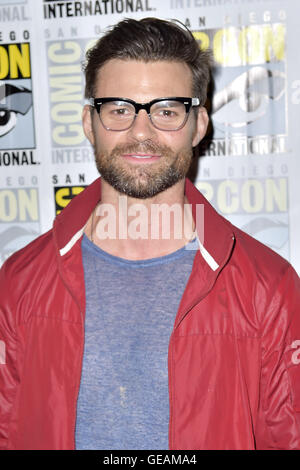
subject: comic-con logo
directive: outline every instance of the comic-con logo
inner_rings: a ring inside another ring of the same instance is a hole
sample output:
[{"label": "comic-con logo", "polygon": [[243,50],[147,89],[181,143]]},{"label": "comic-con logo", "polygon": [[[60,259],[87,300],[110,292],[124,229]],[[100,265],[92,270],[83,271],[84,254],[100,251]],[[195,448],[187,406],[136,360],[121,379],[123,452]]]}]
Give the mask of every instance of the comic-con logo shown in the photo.
[{"label": "comic-con logo", "polygon": [[285,175],[281,177],[257,178],[218,179],[214,180],[202,180],[197,182],[196,186],[218,211],[231,221],[231,222],[287,259],[289,259],[289,226],[288,203],[288,179]]},{"label": "comic-con logo", "polygon": [[0,190],[0,264],[2,264],[10,255],[30,242],[38,236],[40,232],[39,211],[38,192],[38,188],[22,188],[8,188]]},{"label": "comic-con logo", "polygon": [[17,21],[23,22],[29,19],[27,12],[27,0],[0,0],[0,22],[11,22],[15,23]]},{"label": "comic-con logo", "polygon": [[52,147],[72,147],[82,145],[86,139],[83,132],[81,119],[84,93],[84,84],[81,65],[84,55],[86,45],[86,41],[80,40],[69,40],[65,41],[50,41],[47,45],[49,92]]},{"label": "comic-con logo", "polygon": [[54,187],[54,191],[55,207],[56,215],[60,213],[69,203],[74,197],[82,192],[87,186],[88,185],[80,185],[76,186],[56,186]]},{"label": "comic-con logo", "polygon": [[31,72],[30,59],[30,43],[13,43],[11,44],[0,44],[0,148],[6,149],[35,148],[35,142],[34,125],[32,103],[33,103],[32,94]]},{"label": "comic-con logo", "polygon": [[253,25],[246,27],[229,27],[218,30],[196,31],[194,35],[204,49],[208,47],[212,49],[216,66],[214,77],[214,89],[211,107],[211,117],[213,128],[213,141],[210,154],[214,155],[258,153],[256,154],[283,152],[285,148],[282,136],[286,136],[287,132],[286,70],[285,51],[285,41],[286,31],[284,23]]},{"label": "comic-con logo", "polygon": [[149,12],[155,10],[150,5],[150,0],[92,0],[94,1],[66,0],[61,1],[55,0],[43,0],[44,19],[66,18],[88,16],[92,16],[135,13],[140,12]]}]

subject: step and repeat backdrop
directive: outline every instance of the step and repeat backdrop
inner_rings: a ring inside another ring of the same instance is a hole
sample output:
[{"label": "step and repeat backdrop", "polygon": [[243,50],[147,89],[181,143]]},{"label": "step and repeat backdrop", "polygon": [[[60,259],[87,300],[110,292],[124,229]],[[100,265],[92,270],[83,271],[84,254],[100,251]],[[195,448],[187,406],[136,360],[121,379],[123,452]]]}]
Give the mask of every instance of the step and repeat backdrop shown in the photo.
[{"label": "step and repeat backdrop", "polygon": [[196,185],[219,212],[236,225],[270,247],[292,263],[300,274],[300,113],[299,0],[61,0],[0,0],[0,265],[13,253],[50,228],[56,215],[79,193],[98,176],[92,150],[82,131],[81,114],[84,103],[84,81],[82,66],[86,50],[112,25],[126,17],[140,18],[150,16],[168,19],[179,19],[191,29],[201,48],[212,48],[216,66],[213,83],[214,92],[208,104],[212,116],[209,135],[198,149],[199,158],[194,172]]}]

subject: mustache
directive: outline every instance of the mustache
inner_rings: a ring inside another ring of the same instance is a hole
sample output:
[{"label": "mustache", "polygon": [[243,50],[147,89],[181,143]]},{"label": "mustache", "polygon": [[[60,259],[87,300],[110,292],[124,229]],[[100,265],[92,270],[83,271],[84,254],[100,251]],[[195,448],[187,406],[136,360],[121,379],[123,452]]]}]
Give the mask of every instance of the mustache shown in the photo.
[{"label": "mustache", "polygon": [[158,153],[162,155],[165,154],[169,154],[173,153],[171,149],[168,147],[169,146],[156,144],[157,143],[150,141],[146,141],[148,142],[138,143],[134,143],[121,145],[117,145],[112,151],[112,155],[117,155],[127,153]]}]

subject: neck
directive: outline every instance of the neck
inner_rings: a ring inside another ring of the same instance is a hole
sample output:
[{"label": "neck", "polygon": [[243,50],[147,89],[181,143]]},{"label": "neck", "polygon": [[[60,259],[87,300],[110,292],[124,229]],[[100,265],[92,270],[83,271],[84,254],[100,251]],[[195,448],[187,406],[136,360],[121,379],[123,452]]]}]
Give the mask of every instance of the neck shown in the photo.
[{"label": "neck", "polygon": [[122,195],[108,184],[102,180],[101,200],[91,216],[86,228],[86,234],[95,244],[108,253],[127,259],[135,260],[152,258],[167,255],[186,245],[193,236],[193,221],[187,200],[184,193],[184,180],[180,181],[170,188],[149,199],[137,199]]}]

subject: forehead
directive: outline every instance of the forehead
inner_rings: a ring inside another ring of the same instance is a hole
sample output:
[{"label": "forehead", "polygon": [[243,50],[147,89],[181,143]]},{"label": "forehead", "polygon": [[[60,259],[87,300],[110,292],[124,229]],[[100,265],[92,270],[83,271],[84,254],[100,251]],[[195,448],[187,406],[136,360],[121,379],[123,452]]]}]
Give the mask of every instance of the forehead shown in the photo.
[{"label": "forehead", "polygon": [[145,62],[141,61],[112,59],[104,64],[98,72],[95,87],[95,93],[96,97],[124,97],[133,99],[137,101],[148,101],[155,98],[173,96],[191,96],[192,90],[192,74],[187,64],[181,62],[169,61],[161,61]]}]

